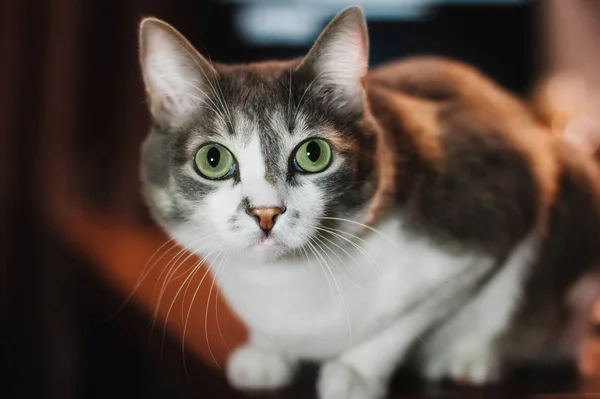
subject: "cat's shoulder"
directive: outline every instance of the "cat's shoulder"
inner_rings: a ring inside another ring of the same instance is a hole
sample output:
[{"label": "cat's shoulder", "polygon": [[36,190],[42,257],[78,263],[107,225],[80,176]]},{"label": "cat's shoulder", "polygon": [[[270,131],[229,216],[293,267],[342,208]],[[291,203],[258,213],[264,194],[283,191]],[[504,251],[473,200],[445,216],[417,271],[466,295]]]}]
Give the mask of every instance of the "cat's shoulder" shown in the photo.
[{"label": "cat's shoulder", "polygon": [[415,57],[386,65],[372,71],[371,80],[374,95],[371,96],[372,111],[386,133],[402,144],[397,146],[397,158],[414,160],[415,165],[412,172],[403,180],[398,180],[399,192],[405,191],[409,213],[417,224],[463,242],[469,242],[493,252],[500,253],[511,247],[539,222],[540,208],[547,207],[554,190],[558,161],[556,154],[556,140],[541,126],[525,103],[474,68],[461,62],[438,57]]}]

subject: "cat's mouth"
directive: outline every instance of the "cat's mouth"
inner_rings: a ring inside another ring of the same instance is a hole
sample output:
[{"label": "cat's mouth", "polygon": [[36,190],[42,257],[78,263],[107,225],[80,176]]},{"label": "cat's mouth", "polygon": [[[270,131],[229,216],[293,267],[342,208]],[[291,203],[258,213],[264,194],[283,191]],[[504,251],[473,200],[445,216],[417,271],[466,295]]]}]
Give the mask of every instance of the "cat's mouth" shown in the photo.
[{"label": "cat's mouth", "polygon": [[275,237],[271,235],[262,235],[259,239],[254,248],[260,252],[270,253],[273,252],[278,252],[285,246],[280,240]]},{"label": "cat's mouth", "polygon": [[279,245],[277,241],[271,236],[264,236],[264,237],[260,239],[259,245],[262,247],[268,248],[269,247],[273,247]]}]

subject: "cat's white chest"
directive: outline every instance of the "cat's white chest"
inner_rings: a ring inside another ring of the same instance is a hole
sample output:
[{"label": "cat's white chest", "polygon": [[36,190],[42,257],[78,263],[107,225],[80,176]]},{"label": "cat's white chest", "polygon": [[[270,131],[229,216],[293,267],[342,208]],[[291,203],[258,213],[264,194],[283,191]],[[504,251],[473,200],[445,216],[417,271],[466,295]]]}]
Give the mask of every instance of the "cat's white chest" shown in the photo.
[{"label": "cat's white chest", "polygon": [[224,266],[219,279],[219,284],[231,307],[248,326],[254,339],[265,340],[265,344],[276,346],[279,351],[303,358],[321,360],[343,352],[379,329],[411,312],[419,311],[420,306],[439,289],[461,289],[492,266],[492,260],[478,255],[453,255],[435,246],[430,241],[412,237],[403,227],[400,218],[391,218],[379,226],[380,233],[369,234],[354,245],[345,246],[344,251],[323,239],[313,249],[320,254],[309,262],[304,257],[271,265],[234,263]]}]

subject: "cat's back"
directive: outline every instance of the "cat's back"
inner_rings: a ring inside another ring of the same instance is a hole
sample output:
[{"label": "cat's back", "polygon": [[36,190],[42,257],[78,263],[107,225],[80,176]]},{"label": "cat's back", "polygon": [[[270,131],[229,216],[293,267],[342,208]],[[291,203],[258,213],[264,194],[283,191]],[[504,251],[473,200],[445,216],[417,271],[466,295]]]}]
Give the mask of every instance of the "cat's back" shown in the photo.
[{"label": "cat's back", "polygon": [[387,87],[413,97],[435,101],[441,101],[457,99],[463,96],[475,86],[481,87],[491,83],[476,69],[467,64],[452,59],[436,56],[414,56],[400,60],[389,62],[370,70],[368,77],[368,84]]},{"label": "cat's back", "polygon": [[[593,196],[598,203],[598,169],[592,159],[555,136],[544,126],[527,104],[476,69],[461,62],[438,57],[420,56],[384,65],[371,71],[367,81],[368,95],[371,111],[394,150],[396,159],[401,160],[396,188],[398,201],[405,203],[417,225],[446,239],[457,239],[498,254],[504,253],[533,229],[546,230],[549,214],[563,188],[559,177],[567,171],[576,171],[581,176],[576,189]],[[597,209],[588,204],[585,210],[596,220]]]},{"label": "cat's back", "polygon": [[[450,117],[459,114],[469,117],[469,124],[478,124],[481,130],[493,127],[497,130],[503,129],[508,135],[518,127],[516,123],[526,124],[528,128],[540,122],[526,104],[474,67],[456,60],[435,56],[416,56],[388,63],[371,70],[366,81],[373,113],[377,115],[392,110],[406,118],[425,121],[434,117],[439,126],[429,126],[433,130],[443,128]],[[506,125],[510,123],[512,128]]]}]

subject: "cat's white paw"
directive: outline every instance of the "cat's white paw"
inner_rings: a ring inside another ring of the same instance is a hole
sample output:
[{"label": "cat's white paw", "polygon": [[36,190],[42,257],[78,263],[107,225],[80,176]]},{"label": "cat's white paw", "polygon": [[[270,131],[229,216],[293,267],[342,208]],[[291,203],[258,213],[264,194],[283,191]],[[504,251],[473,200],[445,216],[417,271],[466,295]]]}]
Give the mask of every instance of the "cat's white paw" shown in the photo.
[{"label": "cat's white paw", "polygon": [[245,346],[233,352],[228,361],[226,372],[230,384],[234,387],[241,390],[274,390],[282,388],[290,384],[294,376],[296,369],[296,362],[285,358],[275,353],[269,352],[250,346]]},{"label": "cat's white paw", "polygon": [[462,345],[458,347],[453,348],[439,357],[431,360],[424,370],[425,377],[432,381],[438,381],[444,378],[450,378],[455,382],[462,385],[475,385],[479,386],[497,382],[501,377],[499,360],[493,349],[488,345]]},{"label": "cat's white paw", "polygon": [[350,367],[340,362],[333,361],[324,364],[320,373],[317,387],[319,399],[380,399],[384,397],[386,389],[385,385],[381,381],[369,379]]},{"label": "cat's white paw", "polygon": [[471,385],[484,385],[494,383],[498,381],[500,377],[500,372],[499,361],[494,351],[490,347],[485,348],[476,346],[462,348],[455,353],[454,358],[450,360],[450,377],[456,382]]}]

